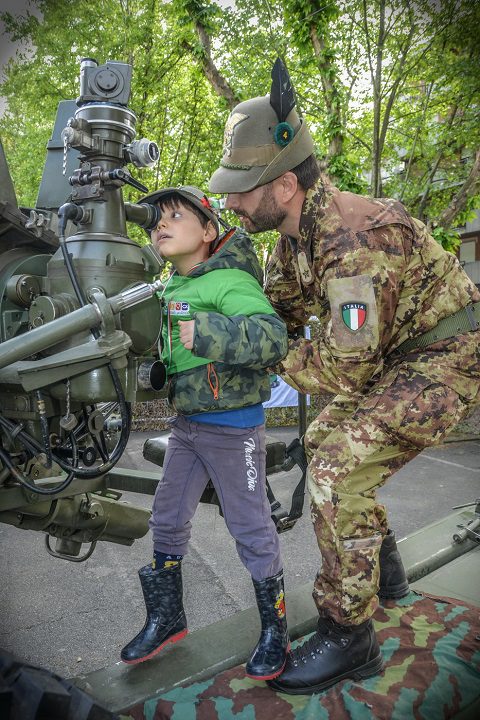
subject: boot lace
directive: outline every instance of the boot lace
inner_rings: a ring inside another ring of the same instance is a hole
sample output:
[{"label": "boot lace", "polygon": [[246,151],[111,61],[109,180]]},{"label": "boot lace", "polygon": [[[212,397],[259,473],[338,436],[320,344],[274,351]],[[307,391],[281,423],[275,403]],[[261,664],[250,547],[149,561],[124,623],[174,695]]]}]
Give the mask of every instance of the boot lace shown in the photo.
[{"label": "boot lace", "polygon": [[303,645],[292,651],[291,656],[294,667],[298,667],[300,663],[306,664],[309,660],[314,660],[330,649],[333,643],[343,649],[349,644],[349,640],[337,630],[332,628],[327,620],[321,619],[319,622],[319,630],[312,635]]}]

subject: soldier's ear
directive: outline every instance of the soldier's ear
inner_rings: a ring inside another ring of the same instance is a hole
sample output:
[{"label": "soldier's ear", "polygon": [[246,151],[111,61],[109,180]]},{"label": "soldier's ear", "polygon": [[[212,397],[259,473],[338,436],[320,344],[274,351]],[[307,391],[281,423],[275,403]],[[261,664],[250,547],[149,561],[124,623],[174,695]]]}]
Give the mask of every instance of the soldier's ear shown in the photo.
[{"label": "soldier's ear", "polygon": [[280,199],[285,203],[287,203],[293,198],[296,193],[299,186],[297,177],[293,172],[289,171],[282,175],[274,181],[277,185],[277,191],[280,195]]}]

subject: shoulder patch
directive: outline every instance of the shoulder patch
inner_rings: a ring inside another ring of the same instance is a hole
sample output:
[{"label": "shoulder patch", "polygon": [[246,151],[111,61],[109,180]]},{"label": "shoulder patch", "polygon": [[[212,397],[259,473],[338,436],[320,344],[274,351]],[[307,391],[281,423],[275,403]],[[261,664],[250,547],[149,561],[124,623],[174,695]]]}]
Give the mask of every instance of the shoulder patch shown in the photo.
[{"label": "shoulder patch", "polygon": [[333,344],[340,350],[345,352],[361,350],[375,350],[379,342],[379,334],[377,310],[374,288],[372,278],[366,274],[352,277],[332,279],[327,281],[327,292],[331,309]]},{"label": "shoulder patch", "polygon": [[314,280],[311,270],[310,265],[307,259],[306,253],[304,251],[300,251],[297,255],[297,259],[300,276],[303,284],[311,284]]}]

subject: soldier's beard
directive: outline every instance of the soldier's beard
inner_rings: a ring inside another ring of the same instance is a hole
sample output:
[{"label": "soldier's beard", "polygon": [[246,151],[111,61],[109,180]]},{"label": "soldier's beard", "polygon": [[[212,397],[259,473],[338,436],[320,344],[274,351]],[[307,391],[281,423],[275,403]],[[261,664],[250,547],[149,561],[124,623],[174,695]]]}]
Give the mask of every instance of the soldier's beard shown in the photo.
[{"label": "soldier's beard", "polygon": [[271,184],[267,184],[263,189],[262,196],[255,211],[251,215],[240,209],[235,209],[236,216],[241,216],[245,229],[252,234],[278,229],[278,228],[287,216],[287,212],[279,207],[273,194],[273,190]]}]

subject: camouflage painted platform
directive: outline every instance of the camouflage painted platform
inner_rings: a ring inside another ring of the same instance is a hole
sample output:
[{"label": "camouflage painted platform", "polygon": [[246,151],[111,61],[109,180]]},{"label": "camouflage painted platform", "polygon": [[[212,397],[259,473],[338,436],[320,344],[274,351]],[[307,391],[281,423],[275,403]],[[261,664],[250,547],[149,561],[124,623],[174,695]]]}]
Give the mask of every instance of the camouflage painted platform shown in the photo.
[{"label": "camouflage painted platform", "polygon": [[411,592],[405,599],[395,602],[389,601],[377,610],[374,620],[386,667],[382,674],[359,683],[347,680],[328,690],[313,696],[290,696],[274,692],[263,683],[245,678],[244,666],[237,666],[206,681],[175,689],[131,709],[120,717],[136,720],[369,720],[408,720],[412,719],[443,720],[453,718],[480,700],[480,610],[447,598],[433,598]]}]

